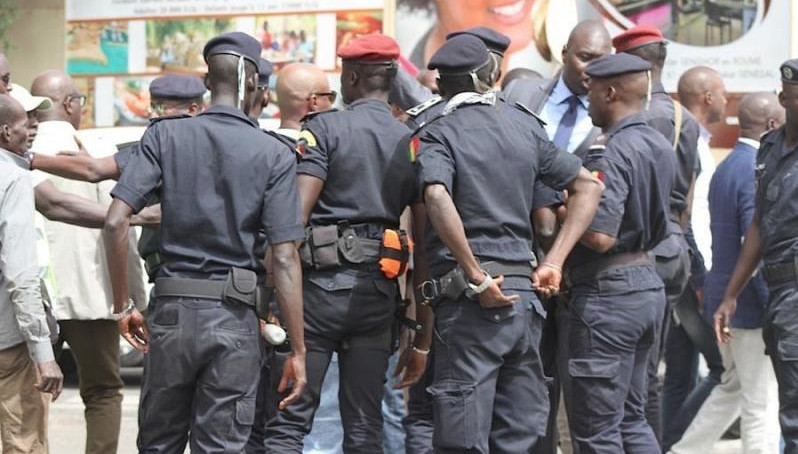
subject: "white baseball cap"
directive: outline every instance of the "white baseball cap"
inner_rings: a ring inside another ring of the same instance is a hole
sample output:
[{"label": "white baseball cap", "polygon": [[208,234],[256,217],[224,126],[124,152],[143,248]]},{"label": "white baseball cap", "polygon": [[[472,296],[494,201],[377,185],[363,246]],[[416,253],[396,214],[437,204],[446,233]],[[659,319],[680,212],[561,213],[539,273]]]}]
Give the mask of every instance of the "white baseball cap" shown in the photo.
[{"label": "white baseball cap", "polygon": [[48,109],[52,106],[52,102],[50,98],[30,95],[30,92],[18,84],[12,83],[9,95],[19,102],[22,105],[26,112],[42,109]]}]

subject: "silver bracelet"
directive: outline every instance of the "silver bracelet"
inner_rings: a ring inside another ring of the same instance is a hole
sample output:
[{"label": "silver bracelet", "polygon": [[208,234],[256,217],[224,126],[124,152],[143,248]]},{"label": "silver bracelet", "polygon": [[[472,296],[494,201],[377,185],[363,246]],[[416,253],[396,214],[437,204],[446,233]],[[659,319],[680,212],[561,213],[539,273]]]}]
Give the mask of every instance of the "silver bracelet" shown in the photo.
[{"label": "silver bracelet", "polygon": [[110,319],[114,321],[118,321],[122,319],[130,314],[135,310],[135,306],[132,300],[130,300],[128,306],[122,311],[118,313],[112,313],[110,317]]},{"label": "silver bracelet", "polygon": [[430,350],[424,350],[419,348],[415,346],[413,346],[412,349],[414,351],[425,356],[427,356],[430,352]]},{"label": "silver bracelet", "polygon": [[485,274],[485,279],[478,286],[468,281],[468,286],[470,290],[473,294],[479,294],[483,292],[493,283],[493,279],[491,275],[483,270]]}]

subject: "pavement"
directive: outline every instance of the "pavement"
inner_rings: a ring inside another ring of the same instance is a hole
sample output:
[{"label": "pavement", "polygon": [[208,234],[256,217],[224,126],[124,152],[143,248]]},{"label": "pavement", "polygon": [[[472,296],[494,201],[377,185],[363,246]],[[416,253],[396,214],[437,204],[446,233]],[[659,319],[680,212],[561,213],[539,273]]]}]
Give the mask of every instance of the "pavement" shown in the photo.
[{"label": "pavement", "polygon": [[[85,448],[85,424],[83,416],[83,406],[76,386],[72,384],[65,388],[61,396],[50,408],[49,428],[50,440],[50,452],[54,454],[81,454]],[[137,432],[137,411],[139,396],[140,371],[133,369],[123,369],[123,374],[128,385],[123,389],[124,397],[122,407],[122,418],[118,454],[133,454],[137,452],[135,443]],[[739,440],[724,440],[717,443],[712,453],[704,454],[742,454],[742,447]]]}]

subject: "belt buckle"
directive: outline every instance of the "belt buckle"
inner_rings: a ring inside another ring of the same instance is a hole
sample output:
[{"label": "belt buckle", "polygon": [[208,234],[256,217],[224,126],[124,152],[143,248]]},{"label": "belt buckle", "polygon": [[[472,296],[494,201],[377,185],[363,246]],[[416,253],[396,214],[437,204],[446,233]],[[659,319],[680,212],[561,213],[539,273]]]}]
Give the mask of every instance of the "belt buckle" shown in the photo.
[{"label": "belt buckle", "polygon": [[440,295],[440,287],[438,282],[434,280],[430,279],[421,283],[419,286],[419,292],[422,297],[426,303],[432,302],[436,300]]}]

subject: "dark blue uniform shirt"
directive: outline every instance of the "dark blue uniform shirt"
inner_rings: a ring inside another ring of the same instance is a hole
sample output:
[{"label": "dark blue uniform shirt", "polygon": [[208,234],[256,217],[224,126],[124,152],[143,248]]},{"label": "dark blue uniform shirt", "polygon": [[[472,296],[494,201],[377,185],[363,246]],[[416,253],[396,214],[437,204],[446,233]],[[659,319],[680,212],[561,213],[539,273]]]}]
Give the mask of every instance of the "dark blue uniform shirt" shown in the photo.
[{"label": "dark blue uniform shirt", "polygon": [[[444,184],[451,195],[461,217],[469,244],[475,256],[489,260],[528,261],[533,258],[531,244],[533,232],[530,218],[534,193],[534,182],[539,178],[552,188],[563,189],[577,177],[581,167],[580,159],[560,150],[549,141],[540,123],[528,113],[501,100],[494,105],[477,104],[461,106],[447,115],[428,123],[418,134],[420,149],[417,158],[420,188],[433,184]],[[454,266],[454,258],[435,233],[430,229],[426,251],[432,271],[441,271]]]},{"label": "dark blue uniform shirt", "polygon": [[765,264],[792,262],[798,251],[798,197],[794,196],[798,193],[798,160],[792,158],[798,151],[798,147],[786,148],[784,126],[763,137],[757,160],[757,206],[759,213],[759,223],[763,257]]},{"label": "dark blue uniform shirt", "polygon": [[[704,307],[704,317],[710,322],[721,301],[741,251],[743,238],[753,219],[755,210],[755,184],[754,171],[756,160],[757,149],[745,142],[738,142],[730,154],[717,168],[713,175],[709,190],[709,200],[712,240],[713,265],[705,280]],[[757,274],[752,278],[739,295],[736,313],[731,320],[731,326],[735,328],[753,329],[762,327],[764,308],[768,298],[767,287],[761,275]]]},{"label": "dark blue uniform shirt", "polygon": [[[409,133],[408,128],[394,118],[389,105],[381,100],[363,99],[352,103],[343,110],[320,113],[308,119],[299,138],[306,141],[297,172],[313,176],[325,181],[324,188],[310,216],[309,225],[331,225],[345,220],[352,224],[375,224],[396,229],[399,225],[399,218],[404,208],[418,200],[413,168],[407,157],[407,149],[401,149],[397,146],[400,140]],[[381,238],[382,232],[375,231],[373,235]],[[308,141],[307,132],[313,135]]]},{"label": "dark blue uniform shirt", "polygon": [[146,204],[148,195],[161,182],[162,223],[160,248],[163,262],[158,277],[171,277],[224,279],[232,266],[262,271],[261,256],[256,252],[259,231],[264,231],[267,243],[275,244],[304,238],[298,192],[296,186],[295,159],[290,149],[261,131],[241,110],[227,106],[213,106],[196,117],[153,122],[141,139],[139,150],[130,161],[112,194],[139,212]]},{"label": "dark blue uniform shirt", "polygon": [[672,153],[675,153],[677,159],[673,184],[671,190],[669,206],[671,211],[671,219],[678,221],[677,215],[683,212],[687,206],[687,196],[692,180],[692,175],[699,169],[697,146],[699,134],[699,124],[689,111],[680,105],[682,119],[679,138],[676,151],[673,151],[673,143],[676,131],[675,123],[676,119],[675,110],[676,105],[672,99],[665,91],[661,83],[657,83],[652,88],[652,96],[649,108],[646,114],[646,122],[666,138]]},{"label": "dark blue uniform shirt", "polygon": [[588,230],[616,237],[616,243],[608,252],[601,254],[579,243],[568,258],[568,266],[575,267],[602,257],[625,252],[649,251],[665,237],[667,232],[669,195],[671,191],[675,162],[673,150],[668,141],[645,123],[645,118],[641,113],[626,118],[606,132],[607,140],[605,148],[591,148],[585,159],[584,166],[605,183],[605,188],[596,214]]}]

